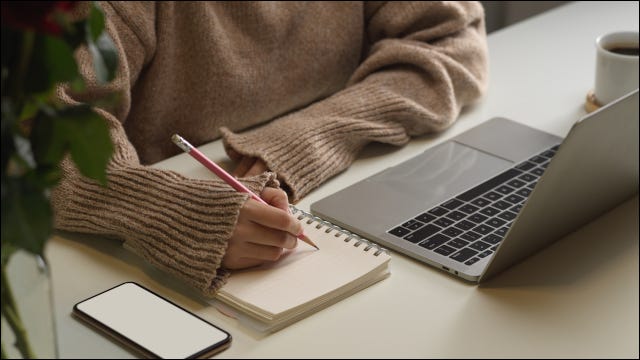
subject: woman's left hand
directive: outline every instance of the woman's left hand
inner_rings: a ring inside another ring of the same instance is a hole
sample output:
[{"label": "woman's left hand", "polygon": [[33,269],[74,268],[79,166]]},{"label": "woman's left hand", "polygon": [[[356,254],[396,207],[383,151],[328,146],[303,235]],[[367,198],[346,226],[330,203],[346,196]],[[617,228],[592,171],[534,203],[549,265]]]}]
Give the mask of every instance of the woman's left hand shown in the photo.
[{"label": "woman's left hand", "polygon": [[231,159],[239,163],[232,172],[232,175],[239,178],[252,176],[261,174],[269,169],[264,162],[259,158],[244,156],[239,154],[232,149],[226,149],[227,153]]}]

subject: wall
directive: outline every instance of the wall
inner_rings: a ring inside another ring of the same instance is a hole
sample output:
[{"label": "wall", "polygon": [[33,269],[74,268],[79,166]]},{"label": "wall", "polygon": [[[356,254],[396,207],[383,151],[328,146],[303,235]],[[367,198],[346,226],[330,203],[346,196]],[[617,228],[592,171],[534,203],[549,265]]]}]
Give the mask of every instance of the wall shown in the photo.
[{"label": "wall", "polygon": [[488,33],[494,31],[545,11],[560,5],[566,4],[569,1],[481,1],[485,9],[485,14]]}]

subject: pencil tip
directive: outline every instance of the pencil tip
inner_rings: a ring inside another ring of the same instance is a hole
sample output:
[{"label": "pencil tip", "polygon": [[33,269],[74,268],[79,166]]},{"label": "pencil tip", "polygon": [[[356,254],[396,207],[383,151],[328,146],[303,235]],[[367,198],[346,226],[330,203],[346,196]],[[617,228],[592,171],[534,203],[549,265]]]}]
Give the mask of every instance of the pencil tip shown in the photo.
[{"label": "pencil tip", "polygon": [[299,237],[301,239],[308,244],[314,247],[318,250],[320,250],[319,247],[304,234],[300,234]]}]

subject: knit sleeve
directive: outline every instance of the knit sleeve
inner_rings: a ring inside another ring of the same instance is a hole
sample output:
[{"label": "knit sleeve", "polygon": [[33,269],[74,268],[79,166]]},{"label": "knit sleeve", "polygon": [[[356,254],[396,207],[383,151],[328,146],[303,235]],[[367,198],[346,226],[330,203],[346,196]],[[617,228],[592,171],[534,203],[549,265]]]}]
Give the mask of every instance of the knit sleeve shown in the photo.
[{"label": "knit sleeve", "polygon": [[445,129],[457,118],[462,108],[479,98],[486,89],[488,63],[483,8],[479,2],[389,2],[383,4],[372,2],[365,5],[366,38],[365,57],[352,75],[346,87],[332,96],[252,130],[239,134],[223,129],[225,145],[243,155],[259,157],[274,171],[290,190],[294,201],[302,197],[326,180],[347,168],[366,144],[373,141],[397,145],[406,144],[411,137]]},{"label": "knit sleeve", "polygon": [[[160,170],[141,165],[135,150],[127,138],[122,123],[127,117],[131,100],[131,88],[146,61],[153,55],[153,22],[145,23],[151,17],[146,14],[128,23],[109,4],[103,4],[107,19],[106,26],[119,52],[119,67],[115,81],[99,87],[91,75],[90,57],[86,51],[78,54],[79,67],[87,79],[88,91],[79,96],[61,88],[57,94],[66,103],[73,104],[107,94],[118,94],[120,99],[115,107],[95,109],[109,125],[114,148],[114,152],[107,169],[108,186],[104,187],[82,176],[68,158],[61,164],[63,179],[52,193],[51,200],[54,211],[54,224],[57,229],[102,235],[123,240],[126,246],[154,265],[183,279],[210,297],[225,281],[229,273],[220,266],[241,207],[247,199],[246,195],[230,191],[228,185],[218,180],[194,180],[171,171]],[[274,175],[266,173],[244,181],[248,186],[258,192],[274,179]],[[147,3],[132,4],[138,11],[154,11]]]}]

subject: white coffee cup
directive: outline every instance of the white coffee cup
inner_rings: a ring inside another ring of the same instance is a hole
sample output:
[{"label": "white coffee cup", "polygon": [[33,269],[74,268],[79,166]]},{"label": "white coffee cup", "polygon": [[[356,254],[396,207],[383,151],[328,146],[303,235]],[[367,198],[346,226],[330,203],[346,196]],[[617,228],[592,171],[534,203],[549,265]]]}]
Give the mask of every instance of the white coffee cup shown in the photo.
[{"label": "white coffee cup", "polygon": [[639,34],[637,31],[622,31],[609,33],[601,36],[596,39],[596,48],[597,52],[595,86],[594,91],[595,99],[599,105],[605,105],[638,88],[639,68],[638,56]]}]

